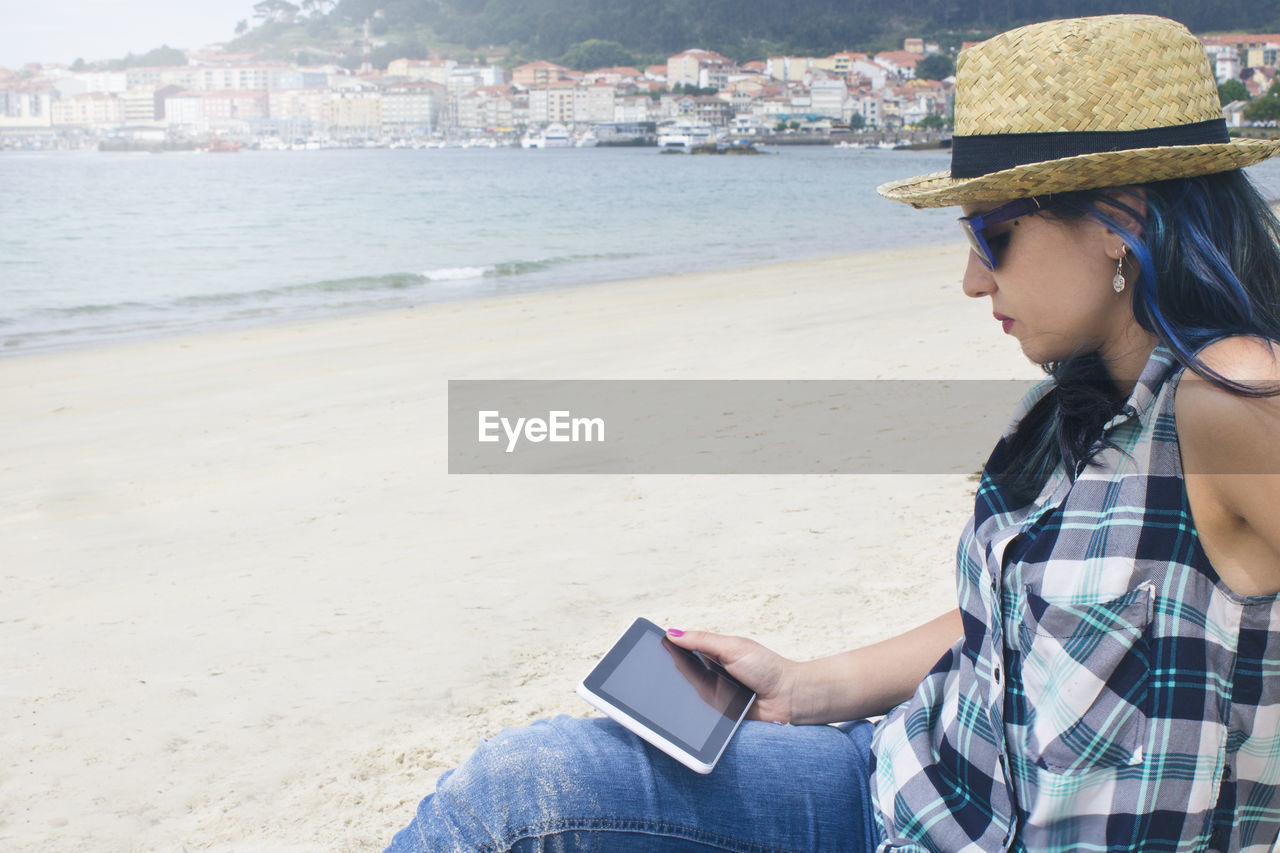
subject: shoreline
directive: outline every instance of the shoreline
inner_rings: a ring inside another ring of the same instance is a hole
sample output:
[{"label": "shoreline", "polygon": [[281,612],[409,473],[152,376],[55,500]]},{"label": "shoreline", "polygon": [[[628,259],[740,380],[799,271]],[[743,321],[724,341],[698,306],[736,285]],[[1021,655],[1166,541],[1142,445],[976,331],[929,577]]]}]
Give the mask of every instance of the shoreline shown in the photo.
[{"label": "shoreline", "polygon": [[211,335],[240,335],[263,329],[302,328],[313,325],[345,322],[407,312],[429,311],[453,305],[499,304],[522,299],[536,299],[545,294],[616,287],[643,286],[647,283],[692,277],[754,273],[797,265],[846,262],[855,264],[864,256],[883,251],[899,252],[944,250],[963,246],[958,240],[885,249],[796,258],[773,262],[640,277],[629,276],[540,287],[505,293],[464,293],[398,306],[374,305],[358,305],[319,307],[293,315],[282,313],[272,317],[235,320],[226,319],[213,321],[208,328],[188,327],[148,331],[136,329],[107,337],[71,340],[67,343],[44,346],[23,350],[17,346],[6,348],[0,345],[0,365],[11,360],[127,347],[138,344],[201,338]]},{"label": "shoreline", "polygon": [[881,638],[910,617],[925,621],[951,605],[954,543],[968,514],[972,485],[966,476],[448,476],[445,461],[446,380],[462,378],[873,379],[1036,378],[1040,373],[958,284],[966,247],[948,244],[533,293],[9,358],[1,361],[0,550],[8,595],[1,628],[6,750],[22,762],[1,779],[0,838],[16,849],[57,843],[86,850],[370,850],[386,843],[441,774],[498,729],[556,713],[589,714],[573,686],[631,618],[643,614],[661,624],[750,634],[792,657],[814,657]]}]

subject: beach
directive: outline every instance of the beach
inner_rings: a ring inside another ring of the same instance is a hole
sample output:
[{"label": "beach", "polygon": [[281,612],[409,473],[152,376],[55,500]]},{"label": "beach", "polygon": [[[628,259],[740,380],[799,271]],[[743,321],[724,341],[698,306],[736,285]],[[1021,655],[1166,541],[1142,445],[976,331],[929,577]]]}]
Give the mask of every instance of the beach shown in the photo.
[{"label": "beach", "polygon": [[991,318],[989,304],[960,292],[966,247],[945,244],[402,308],[303,322],[136,341],[0,360],[0,557],[5,591],[0,609],[4,770],[0,777],[0,847],[7,849],[287,851],[381,850],[442,772],[465,758],[480,737],[554,713],[588,714],[573,687],[627,624],[640,614],[664,625],[748,634],[789,656],[806,659],[874,641],[954,606],[954,549],[973,495],[970,476],[460,476],[447,473],[448,379],[1027,379],[1041,375]]}]

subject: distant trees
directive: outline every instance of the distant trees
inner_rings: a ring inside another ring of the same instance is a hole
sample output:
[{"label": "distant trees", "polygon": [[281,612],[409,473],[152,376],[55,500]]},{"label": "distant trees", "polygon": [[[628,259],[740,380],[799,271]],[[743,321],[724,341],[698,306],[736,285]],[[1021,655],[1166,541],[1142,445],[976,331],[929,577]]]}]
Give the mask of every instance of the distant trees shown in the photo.
[{"label": "distant trees", "polygon": [[717,94],[719,90],[713,87],[699,87],[692,84],[678,84],[671,89],[672,94],[693,96],[696,97],[713,95]]},{"label": "distant trees", "polygon": [[926,56],[917,63],[915,70],[916,79],[941,80],[953,75],[955,71],[955,65],[952,59],[942,54],[931,54]]},{"label": "distant trees", "polygon": [[[905,35],[922,36],[936,41],[946,53],[922,58],[915,71],[920,79],[943,79],[955,72],[952,56],[962,41],[973,41],[1030,20],[1098,14],[1106,4],[1098,0],[1007,0],[991,3],[970,3],[953,0],[911,0],[887,5],[879,0],[680,0],[256,0],[250,20],[236,25],[243,45],[260,49],[278,41],[282,50],[305,47],[337,49],[336,38],[347,38],[367,20],[389,43],[422,39],[453,53],[500,49],[497,55],[549,59],[579,70],[618,65],[642,66],[694,46],[715,50],[737,61],[780,55],[823,55],[846,49],[869,51],[900,49]],[[1195,32],[1226,29],[1271,31],[1280,26],[1274,0],[1130,0],[1126,11],[1168,15],[1188,25]]]},{"label": "distant trees", "polygon": [[276,23],[291,23],[295,21],[301,9],[287,0],[261,0],[253,5],[254,17],[259,19],[263,24]]},{"label": "distant trees", "polygon": [[313,17],[327,15],[336,6],[336,0],[301,0],[301,9],[303,13]]},{"label": "distant trees", "polygon": [[108,70],[124,70],[135,67],[178,66],[188,64],[187,58],[181,50],[164,45],[139,56],[130,52],[123,60],[114,60],[108,64]]},{"label": "distant trees", "polygon": [[1280,97],[1273,95],[1268,95],[1253,100],[1243,111],[1243,116],[1246,120],[1258,122],[1275,121],[1280,121]]},{"label": "distant trees", "polygon": [[1221,103],[1223,105],[1239,100],[1249,100],[1250,96],[1248,90],[1240,80],[1232,78],[1227,80],[1219,85],[1218,89]]},{"label": "distant trees", "polygon": [[584,71],[601,68],[620,66],[632,66],[635,62],[635,56],[617,42],[598,39],[591,39],[572,45],[560,59],[559,63],[575,70]]},{"label": "distant trees", "polygon": [[415,41],[407,42],[392,42],[372,49],[370,60],[374,68],[385,69],[391,61],[402,58],[416,60],[428,59],[431,55],[425,45]]}]

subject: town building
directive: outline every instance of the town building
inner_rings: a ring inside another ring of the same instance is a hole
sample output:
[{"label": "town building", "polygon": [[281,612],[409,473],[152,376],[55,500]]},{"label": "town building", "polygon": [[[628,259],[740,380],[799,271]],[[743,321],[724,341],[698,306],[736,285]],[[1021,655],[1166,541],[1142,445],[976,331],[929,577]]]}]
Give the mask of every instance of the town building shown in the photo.
[{"label": "town building", "polygon": [[512,81],[515,86],[528,90],[551,85],[559,82],[568,76],[570,69],[547,61],[536,61],[516,67],[512,72]]},{"label": "town building", "polygon": [[693,86],[697,87],[702,85],[704,70],[733,67],[733,61],[714,51],[699,49],[691,49],[669,58],[666,67],[666,81],[669,87],[674,88],[680,85]]},{"label": "town building", "polygon": [[381,121],[384,128],[394,132],[408,132],[416,129],[425,134],[430,134],[440,126],[448,106],[449,98],[445,87],[437,83],[425,81],[394,84],[385,86],[381,89]]},{"label": "town building", "polygon": [[0,129],[28,129],[53,127],[53,106],[57,101],[57,90],[51,85],[0,84]]},{"label": "town building", "polygon": [[537,86],[528,90],[529,106],[529,123],[541,125],[552,123],[571,125],[575,122],[575,109],[577,93],[577,86],[567,83]]},{"label": "town building", "polygon": [[472,131],[487,130],[512,130],[515,125],[514,113],[515,103],[514,91],[509,87],[501,86],[479,88],[457,99],[456,123],[459,128]]},{"label": "town building", "polygon": [[450,73],[459,65],[455,60],[424,60],[396,59],[389,63],[387,70],[388,76],[398,76],[412,82],[430,82],[447,87]]},{"label": "town building", "polygon": [[98,92],[92,92],[66,99],[60,99],[52,102],[51,109],[52,126],[72,126],[86,128],[102,128],[120,126],[126,124],[124,107],[118,95]]}]

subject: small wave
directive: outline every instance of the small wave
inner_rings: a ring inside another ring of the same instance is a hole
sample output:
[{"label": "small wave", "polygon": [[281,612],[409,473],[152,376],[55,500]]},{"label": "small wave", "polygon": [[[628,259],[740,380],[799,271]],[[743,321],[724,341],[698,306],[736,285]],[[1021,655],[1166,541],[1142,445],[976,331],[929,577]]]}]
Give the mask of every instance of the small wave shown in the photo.
[{"label": "small wave", "polygon": [[582,262],[627,259],[636,255],[625,253],[605,253],[603,254],[579,254],[532,260],[517,260],[482,266],[468,266],[446,267],[424,271],[421,276],[429,281],[460,281],[471,280],[494,276],[501,277],[518,276]]},{"label": "small wave", "polygon": [[257,290],[194,295],[177,298],[172,304],[179,306],[222,305],[265,301],[281,297],[302,297],[314,293],[340,293],[397,290],[404,290],[422,285],[425,280],[422,276],[409,272],[376,276],[362,276],[340,279],[331,279]]},{"label": "small wave", "polygon": [[625,260],[638,256],[634,253],[597,253],[595,254],[579,254],[564,256],[559,256],[540,260],[507,262],[494,265],[495,274],[502,276],[518,275],[541,271],[559,266],[584,262],[597,261]]},{"label": "small wave", "polygon": [[495,266],[464,266],[460,267],[448,267],[425,271],[420,275],[425,279],[431,281],[461,281],[482,278],[488,275],[498,273],[499,268]]},{"label": "small wave", "polygon": [[[388,300],[425,300],[458,298],[462,291],[483,290],[482,280],[529,278],[532,284],[540,274],[559,267],[629,259],[637,255],[618,253],[586,253],[531,260],[516,260],[483,265],[442,266],[417,273],[396,273],[310,281],[257,289],[164,296],[150,301],[125,300],[113,303],[94,302],[71,306],[41,306],[0,317],[5,333],[0,348],[26,346],[31,335],[50,340],[59,337],[99,338],[143,330],[181,327],[221,320],[237,321],[249,318],[283,316],[290,313],[345,309],[361,305],[388,304]],[[564,278],[572,283],[573,274]]]},{"label": "small wave", "polygon": [[144,308],[149,307],[144,303],[133,301],[99,304],[87,304],[65,307],[52,307],[44,309],[44,313],[53,316],[65,316],[76,317],[90,315],[106,314],[112,312]]}]

